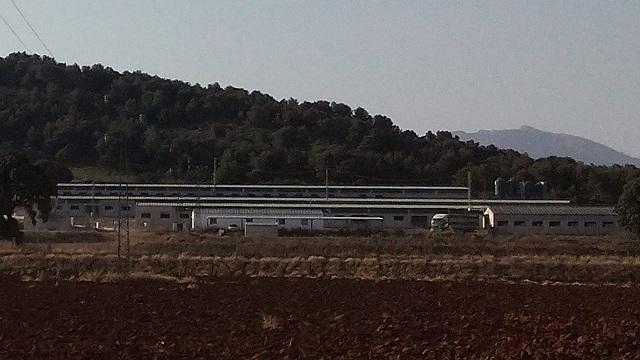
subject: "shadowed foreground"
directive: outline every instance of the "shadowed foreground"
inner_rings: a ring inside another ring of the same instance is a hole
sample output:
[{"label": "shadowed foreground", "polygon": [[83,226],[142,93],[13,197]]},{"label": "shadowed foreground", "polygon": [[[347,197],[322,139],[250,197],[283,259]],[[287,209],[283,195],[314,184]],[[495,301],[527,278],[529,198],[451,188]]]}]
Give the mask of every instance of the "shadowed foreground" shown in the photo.
[{"label": "shadowed foreground", "polygon": [[73,282],[20,282],[4,278],[1,282],[0,303],[0,358],[198,358],[368,358],[482,358],[486,356],[540,358],[571,356],[578,358],[632,358],[640,351],[635,335],[640,323],[640,289],[619,287],[517,285],[511,284],[386,281],[289,279],[247,279],[236,281],[181,284],[152,281],[105,283]]}]

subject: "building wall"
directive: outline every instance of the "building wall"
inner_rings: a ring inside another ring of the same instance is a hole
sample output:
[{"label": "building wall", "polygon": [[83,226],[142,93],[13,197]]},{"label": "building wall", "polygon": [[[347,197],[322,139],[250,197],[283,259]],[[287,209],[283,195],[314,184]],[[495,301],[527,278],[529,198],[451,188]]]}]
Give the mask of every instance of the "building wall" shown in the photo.
[{"label": "building wall", "polygon": [[[383,220],[381,224],[368,224],[376,228],[381,227],[388,230],[401,229],[409,229],[415,227],[412,221],[412,214],[410,211],[401,209],[392,209],[388,210],[382,209],[347,209],[335,210],[326,216],[364,217],[383,217]],[[430,215],[417,214],[415,215],[427,216],[430,221]],[[357,225],[357,220],[356,223],[351,222],[352,227]],[[338,227],[337,223],[331,226],[333,228]],[[343,222],[342,226],[346,226]]]},{"label": "building wall", "polygon": [[138,207],[135,214],[136,226],[137,230],[156,231],[187,231],[191,229],[191,212],[186,209],[177,208],[168,206],[166,207],[146,207],[144,208]]},{"label": "building wall", "polygon": [[[74,229],[112,231],[116,231],[118,224],[117,218],[111,217],[69,217],[57,215],[51,215],[46,223],[42,223],[40,219],[34,226],[28,219],[25,220],[24,225],[25,231],[69,231]],[[135,230],[139,229],[139,223],[132,217],[129,224],[131,230]]]},{"label": "building wall", "polygon": [[54,212],[62,216],[80,218],[86,217],[103,218],[112,217],[117,218],[119,213],[118,209],[119,207],[121,216],[126,216],[128,215],[133,218],[135,213],[135,203],[131,200],[128,206],[122,202],[107,200],[56,200],[53,209]]},{"label": "building wall", "polygon": [[328,219],[324,220],[325,230],[330,230],[337,231],[341,230],[356,231],[360,230],[365,231],[381,231],[383,228],[383,221],[377,220],[355,220],[346,218],[344,219]]},{"label": "building wall", "polygon": [[616,216],[587,216],[533,215],[498,215],[496,214],[490,217],[493,228],[496,233],[510,234],[541,234],[574,235],[605,235],[618,233],[622,231]]},{"label": "building wall", "polygon": [[324,230],[324,223],[322,219],[300,219],[284,218],[280,219],[255,217],[247,217],[239,218],[235,217],[219,216],[213,214],[209,214],[205,211],[196,211],[196,230],[204,230],[225,229],[232,224],[236,225],[241,229],[245,229],[245,225],[248,223],[278,223],[278,228],[290,230],[294,229],[309,230]]},{"label": "building wall", "polygon": [[254,223],[250,223],[246,224],[244,231],[244,235],[248,237],[261,238],[269,238],[278,236],[278,224],[274,222],[275,223],[260,223],[262,224]]}]

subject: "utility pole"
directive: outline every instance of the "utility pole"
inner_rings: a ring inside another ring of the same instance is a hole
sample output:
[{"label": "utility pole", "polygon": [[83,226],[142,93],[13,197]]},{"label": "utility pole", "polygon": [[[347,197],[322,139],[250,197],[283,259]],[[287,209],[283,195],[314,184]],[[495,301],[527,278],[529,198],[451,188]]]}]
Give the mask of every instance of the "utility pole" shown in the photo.
[{"label": "utility pole", "polygon": [[325,169],[325,200],[328,201],[329,195],[329,184],[328,186],[329,180],[329,171],[328,167],[326,168]]},{"label": "utility pole", "polygon": [[471,171],[468,171],[467,174],[467,188],[468,188],[467,192],[468,208],[468,212],[471,212]]},{"label": "utility pole", "polygon": [[213,161],[213,182],[213,187],[214,191],[216,189],[217,181],[217,173],[216,175],[217,167],[217,157],[214,156]]},{"label": "utility pole", "polygon": [[125,138],[124,160],[125,162],[125,207],[126,211],[125,216],[126,245],[127,269],[129,270],[131,265],[130,246],[130,218],[131,208],[129,196],[129,190],[128,181],[129,183],[128,174],[128,138]]},{"label": "utility pole", "polygon": [[[118,216],[117,239],[117,255],[119,262],[122,257],[122,242],[123,230],[126,243],[126,250],[127,266],[130,266],[130,223],[129,219],[131,210],[129,195],[128,179],[123,179],[122,173],[124,170],[124,176],[128,178],[128,142],[126,138],[124,139],[125,145],[119,149],[119,165],[120,171],[118,193]],[[123,189],[123,183],[124,185],[124,192]]]},{"label": "utility pole", "polygon": [[120,147],[119,154],[119,165],[120,173],[119,177],[118,194],[118,199],[117,203],[118,209],[117,235],[117,252],[118,264],[120,264],[121,254],[121,247],[122,225],[122,210],[123,204],[122,206],[123,201],[122,186],[123,182],[122,175],[122,165],[123,151]]}]

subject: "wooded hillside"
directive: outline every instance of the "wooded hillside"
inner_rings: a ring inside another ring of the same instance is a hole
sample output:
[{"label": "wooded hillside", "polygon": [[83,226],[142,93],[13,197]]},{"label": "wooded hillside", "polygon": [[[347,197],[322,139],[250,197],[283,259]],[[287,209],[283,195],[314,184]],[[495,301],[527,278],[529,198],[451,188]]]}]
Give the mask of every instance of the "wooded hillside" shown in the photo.
[{"label": "wooded hillside", "polygon": [[165,79],[139,72],[118,72],[98,64],[91,66],[65,65],[47,57],[15,53],[0,59],[0,149],[12,148],[23,149],[34,159],[56,159],[70,167],[95,165],[114,171],[126,167],[142,181],[210,182],[214,156],[218,159],[218,183],[295,183],[324,184],[325,168],[330,168],[331,184],[388,184],[433,185],[466,184],[466,171],[472,170],[476,195],[490,195],[497,176],[547,181],[551,198],[570,198],[583,202],[615,203],[626,182],[640,174],[638,168],[631,166],[589,166],[568,158],[548,158],[533,160],[524,154],[469,142],[462,142],[447,132],[430,132],[420,135],[400,128],[384,115],[371,115],[364,109],[333,102],[321,101],[300,103],[294,99],[277,100],[266,94],[213,84],[206,86]]}]

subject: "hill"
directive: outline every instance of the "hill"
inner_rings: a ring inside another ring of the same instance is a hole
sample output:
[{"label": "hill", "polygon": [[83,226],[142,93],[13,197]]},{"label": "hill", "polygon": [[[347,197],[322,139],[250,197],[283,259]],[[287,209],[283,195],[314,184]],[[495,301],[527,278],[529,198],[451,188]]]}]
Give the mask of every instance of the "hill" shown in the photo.
[{"label": "hill", "polygon": [[519,152],[481,145],[472,141],[463,142],[449,132],[437,131],[419,135],[410,130],[403,130],[384,115],[371,115],[364,109],[330,101],[300,102],[294,99],[277,100],[267,94],[214,83],[206,86],[161,78],[140,72],[119,72],[99,64],[90,66],[68,65],[47,57],[14,52],[0,60],[0,149],[20,149],[35,159],[55,160],[75,169],[82,169],[82,181],[102,181],[128,173],[130,180],[149,182],[210,182],[215,157],[219,183],[296,183],[323,184],[327,168],[331,184],[382,184],[439,185],[466,184],[466,172],[473,174],[473,190],[476,195],[490,196],[495,177],[516,177],[522,180],[546,180],[551,198],[570,198],[580,202],[612,203],[616,201],[625,183],[640,174],[640,170],[632,166],[599,167],[586,165],[569,158],[550,157],[535,160]]},{"label": "hill", "polygon": [[473,140],[485,145],[493,144],[497,147],[511,149],[525,153],[534,158],[541,158],[551,156],[561,156],[570,157],[588,164],[604,165],[627,164],[640,165],[640,159],[632,157],[602,144],[580,137],[572,135],[544,131],[527,126],[523,126],[519,129],[493,130],[481,130],[472,134],[462,131],[452,132],[462,140]]}]

